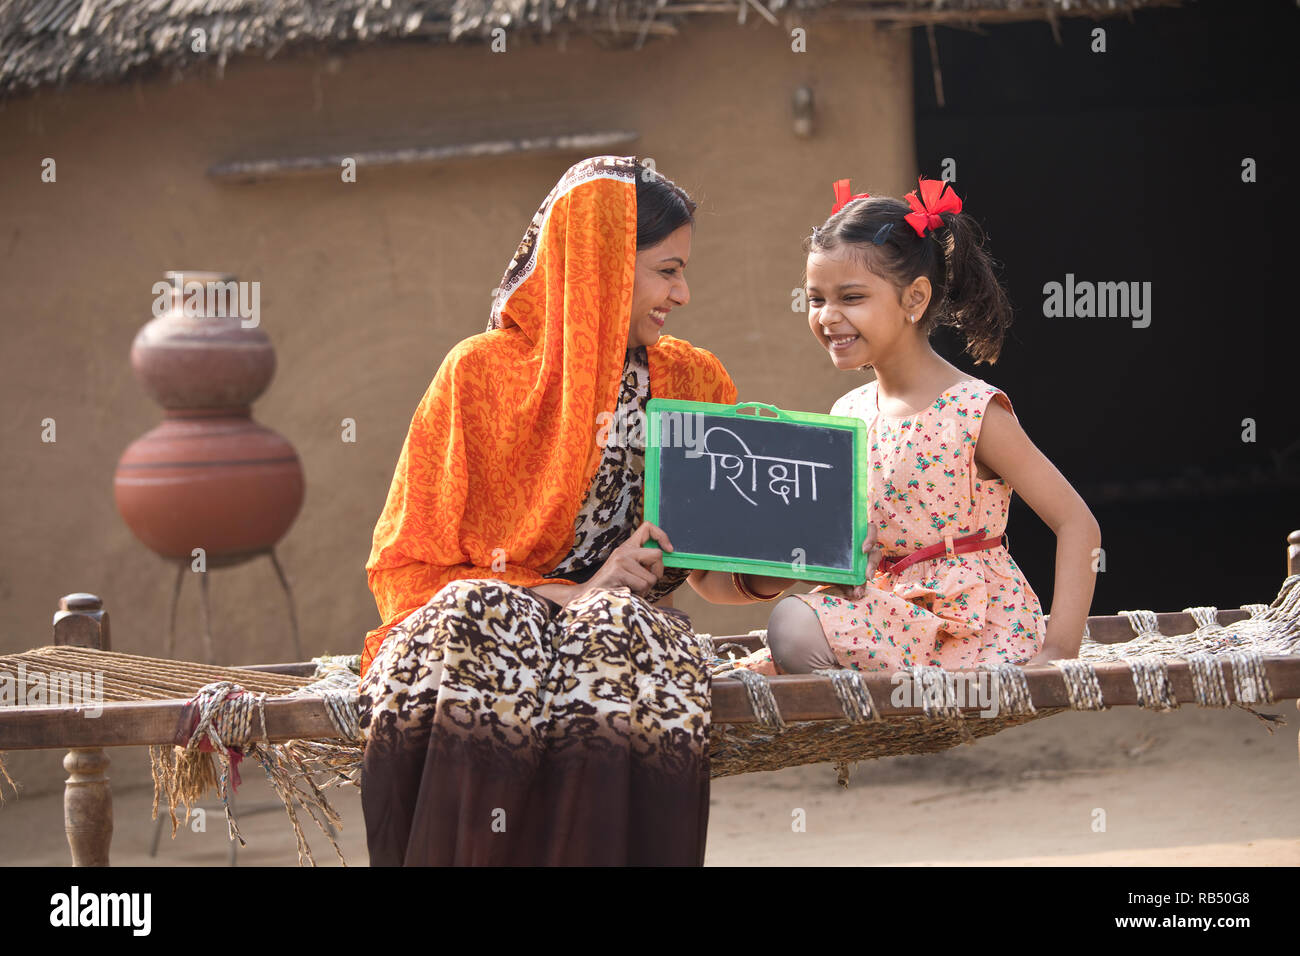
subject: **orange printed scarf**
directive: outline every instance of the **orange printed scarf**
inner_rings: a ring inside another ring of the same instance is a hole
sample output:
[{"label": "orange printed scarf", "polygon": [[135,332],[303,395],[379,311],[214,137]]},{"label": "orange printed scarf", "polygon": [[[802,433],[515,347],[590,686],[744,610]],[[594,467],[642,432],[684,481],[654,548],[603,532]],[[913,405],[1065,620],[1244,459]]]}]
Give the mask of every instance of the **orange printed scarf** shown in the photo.
[{"label": "orange printed scarf", "polygon": [[[637,218],[634,157],[601,156],[582,161],[568,170],[540,207],[507,270],[493,305],[488,331],[460,342],[446,357],[414,414],[374,537],[366,572],[384,625],[366,635],[361,664],[364,674],[389,629],[424,604],[451,580],[488,577],[523,586],[566,582],[544,576],[573,548],[575,518],[602,457],[597,437],[601,412],[614,412],[627,346],[635,263]],[[734,404],[737,390],[722,365],[711,353],[665,335],[648,352],[652,396]]]}]

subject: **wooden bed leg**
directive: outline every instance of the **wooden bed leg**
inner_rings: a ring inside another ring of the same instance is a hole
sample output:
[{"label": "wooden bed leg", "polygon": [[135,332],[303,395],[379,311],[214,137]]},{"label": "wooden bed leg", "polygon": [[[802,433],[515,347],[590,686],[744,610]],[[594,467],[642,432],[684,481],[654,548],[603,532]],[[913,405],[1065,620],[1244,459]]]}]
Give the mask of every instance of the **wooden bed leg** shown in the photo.
[{"label": "wooden bed leg", "polygon": [[62,763],[70,775],[66,781],[64,803],[66,832],[74,867],[109,867],[109,852],[113,829],[113,814],[111,788],[106,772],[110,762],[103,748],[69,750]]},{"label": "wooden bed leg", "polygon": [[[113,828],[113,815],[111,789],[107,773],[109,759],[103,748],[70,749],[62,763],[69,774],[65,786],[65,828],[74,867],[109,866],[109,852]],[[53,620],[54,644],[60,646],[74,646],[105,650],[111,649],[108,615],[99,597],[87,593],[75,593],[63,597]]]}]

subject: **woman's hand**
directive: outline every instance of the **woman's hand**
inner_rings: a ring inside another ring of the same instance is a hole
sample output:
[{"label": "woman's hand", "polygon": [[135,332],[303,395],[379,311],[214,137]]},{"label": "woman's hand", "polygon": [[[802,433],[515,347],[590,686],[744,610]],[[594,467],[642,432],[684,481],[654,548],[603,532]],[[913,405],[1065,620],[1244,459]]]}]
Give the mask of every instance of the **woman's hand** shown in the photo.
[{"label": "woman's hand", "polygon": [[[584,594],[599,590],[627,587],[635,593],[643,595],[651,590],[664,573],[663,554],[673,550],[668,536],[659,527],[644,521],[631,536],[614,550],[596,573],[580,590]],[[653,538],[662,548],[646,547],[646,542]]]}]

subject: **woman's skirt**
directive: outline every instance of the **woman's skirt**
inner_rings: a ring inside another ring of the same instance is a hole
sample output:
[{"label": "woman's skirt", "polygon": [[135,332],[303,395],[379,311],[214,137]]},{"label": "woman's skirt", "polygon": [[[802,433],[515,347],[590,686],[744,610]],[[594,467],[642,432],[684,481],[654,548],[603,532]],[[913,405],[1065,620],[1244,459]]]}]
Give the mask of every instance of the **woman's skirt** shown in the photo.
[{"label": "woman's skirt", "polygon": [[709,804],[710,671],[684,612],[653,607],[624,588],[596,592],[563,608],[528,589],[492,580],[455,581],[393,628],[360,685],[362,724],[367,734],[362,775],[363,806],[371,865],[523,864],[700,865],[704,856]]}]

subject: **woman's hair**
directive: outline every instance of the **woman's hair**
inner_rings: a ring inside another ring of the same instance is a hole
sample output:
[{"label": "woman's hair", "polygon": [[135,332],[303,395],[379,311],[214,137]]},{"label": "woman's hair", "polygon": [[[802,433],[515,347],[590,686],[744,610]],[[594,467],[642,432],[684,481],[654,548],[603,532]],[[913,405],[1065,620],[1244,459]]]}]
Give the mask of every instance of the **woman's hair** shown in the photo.
[{"label": "woman's hair", "polygon": [[638,162],[636,181],[637,227],[636,246],[638,250],[660,243],[681,226],[694,223],[694,215],[697,205],[685,191],[650,167]]},{"label": "woman's hair", "polygon": [[941,325],[953,327],[964,337],[966,351],[979,363],[995,363],[1013,317],[1010,304],[994,270],[995,263],[984,247],[985,235],[976,221],[965,213],[940,212],[943,225],[921,237],[903,218],[913,210],[906,201],[887,197],[852,200],[804,241],[804,252],[831,252],[845,246],[862,260],[868,269],[893,283],[900,293],[918,277],[926,275],[932,286],[932,299],[916,325],[926,335]]}]

